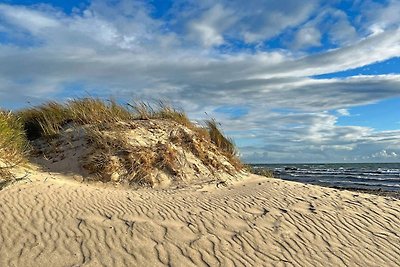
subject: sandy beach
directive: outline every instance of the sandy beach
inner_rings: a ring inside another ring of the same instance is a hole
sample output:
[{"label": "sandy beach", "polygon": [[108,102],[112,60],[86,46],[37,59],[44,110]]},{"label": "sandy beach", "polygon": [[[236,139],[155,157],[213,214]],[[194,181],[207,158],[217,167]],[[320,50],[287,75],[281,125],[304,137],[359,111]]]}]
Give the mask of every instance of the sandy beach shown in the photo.
[{"label": "sandy beach", "polygon": [[0,267],[180,267],[201,266],[264,267],[400,267],[400,0],[317,1],[229,0],[207,1],[185,0],[90,0],[82,1],[0,0]]},{"label": "sandy beach", "polygon": [[156,190],[152,189],[135,190],[107,185],[85,184],[55,173],[33,174],[28,179],[7,187],[0,191],[0,266],[397,266],[400,261],[400,202],[392,198],[332,189],[252,175],[241,181],[225,185],[212,183],[194,185],[187,187]]}]

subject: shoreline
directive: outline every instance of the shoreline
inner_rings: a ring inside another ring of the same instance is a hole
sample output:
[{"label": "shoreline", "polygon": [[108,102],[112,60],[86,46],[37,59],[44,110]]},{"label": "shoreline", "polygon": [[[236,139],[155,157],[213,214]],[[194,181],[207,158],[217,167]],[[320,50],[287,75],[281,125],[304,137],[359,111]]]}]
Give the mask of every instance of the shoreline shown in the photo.
[{"label": "shoreline", "polygon": [[320,185],[318,186],[336,189],[343,191],[350,191],[359,193],[363,193],[376,195],[386,197],[391,197],[400,200],[400,191],[392,191],[377,189],[365,189],[353,188],[349,187],[348,189],[347,187],[331,186],[333,187],[329,186]]},{"label": "shoreline", "polygon": [[[262,167],[267,164],[265,164],[253,164],[248,166],[257,167],[258,168],[250,168],[250,172],[254,174],[281,180],[286,181],[297,182],[302,184],[306,184],[315,185],[323,187],[336,189],[341,191],[346,190],[361,193],[367,193],[382,196],[388,197],[392,197],[400,200],[400,189],[389,190],[382,188],[366,188],[361,186],[359,187],[355,186],[339,185],[329,184],[329,182],[320,182],[316,180],[312,181],[308,180],[307,182],[300,179],[294,179],[279,177],[279,174],[274,173],[274,170],[267,167],[266,168]],[[293,166],[298,165],[304,165],[302,164],[292,164]],[[397,163],[384,163],[387,164],[399,164]],[[276,164],[278,167],[284,164]],[[333,164],[322,164],[325,165],[335,165]],[[348,165],[353,165],[355,164],[348,163]],[[365,163],[356,163],[362,165]],[[340,179],[336,180],[340,182]],[[269,165],[275,165],[273,164],[268,164]],[[312,163],[308,165],[313,165]],[[341,165],[340,163],[336,165]],[[311,179],[310,177],[306,179]]]},{"label": "shoreline", "polygon": [[352,187],[330,186],[325,184],[313,183],[308,183],[304,182],[285,179],[277,177],[271,177],[269,178],[278,179],[283,181],[296,182],[302,184],[312,185],[321,187],[326,188],[336,189],[342,191],[349,191],[359,193],[371,194],[386,197],[391,197],[400,200],[400,190],[398,191],[394,191],[379,189],[364,189],[353,187]]}]

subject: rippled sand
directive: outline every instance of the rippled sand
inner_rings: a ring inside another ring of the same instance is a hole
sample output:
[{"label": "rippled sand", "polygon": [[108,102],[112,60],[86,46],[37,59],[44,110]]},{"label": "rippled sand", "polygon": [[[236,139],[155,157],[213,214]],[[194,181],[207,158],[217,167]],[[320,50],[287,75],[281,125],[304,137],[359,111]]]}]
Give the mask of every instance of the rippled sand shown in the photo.
[{"label": "rippled sand", "polygon": [[137,190],[89,185],[67,180],[59,176],[42,176],[29,182],[12,185],[0,191],[0,266],[221,266],[400,266],[400,201],[379,196],[343,191],[279,180],[252,176],[244,182],[226,186],[193,186],[189,188],[162,190],[143,189]]}]

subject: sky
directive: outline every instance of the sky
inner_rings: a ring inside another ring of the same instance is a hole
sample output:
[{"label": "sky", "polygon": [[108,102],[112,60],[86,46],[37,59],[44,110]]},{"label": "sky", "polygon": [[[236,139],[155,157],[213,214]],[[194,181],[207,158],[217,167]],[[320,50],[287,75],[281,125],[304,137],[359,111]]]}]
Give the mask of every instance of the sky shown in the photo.
[{"label": "sky", "polygon": [[156,0],[140,1],[136,0],[68,1],[1,0],[0,5],[0,107],[10,109],[16,109],[57,99],[61,101],[84,96],[113,97],[121,101],[141,100],[148,101],[163,100],[186,111],[192,120],[216,118],[225,133],[232,137],[237,145],[242,159],[250,163],[377,162],[400,162],[400,0],[324,0],[299,1],[295,0],[211,0]]}]

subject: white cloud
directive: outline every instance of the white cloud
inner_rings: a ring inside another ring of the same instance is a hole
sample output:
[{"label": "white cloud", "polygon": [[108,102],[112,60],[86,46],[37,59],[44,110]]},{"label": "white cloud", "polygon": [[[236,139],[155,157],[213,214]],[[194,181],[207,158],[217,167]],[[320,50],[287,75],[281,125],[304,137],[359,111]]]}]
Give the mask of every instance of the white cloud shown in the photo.
[{"label": "white cloud", "polygon": [[0,4],[0,12],[10,24],[17,26],[23,27],[34,33],[38,34],[39,33],[50,28],[59,27],[60,23],[56,19],[46,15],[41,12],[27,8],[23,7],[15,7],[3,4]]},{"label": "white cloud", "polygon": [[234,14],[229,10],[225,8],[222,5],[218,4],[209,9],[203,14],[200,19],[192,21],[189,25],[190,30],[192,31],[190,34],[192,39],[200,38],[202,44],[206,47],[210,47],[216,45],[220,45],[224,43],[223,32],[235,22]]},{"label": "white cloud", "polygon": [[[400,55],[400,32],[398,28],[385,29],[382,33],[362,38],[355,42],[353,34],[336,34],[338,45],[346,42],[346,46],[312,55],[293,53],[287,50],[265,51],[254,50],[222,53],[213,47],[222,44],[229,45],[230,38],[238,38],[250,42],[258,42],[277,35],[287,28],[298,27],[308,19],[318,5],[313,2],[290,1],[285,4],[274,1],[255,1],[251,9],[240,1],[221,1],[216,5],[210,5],[212,1],[196,2],[192,5],[202,5],[201,12],[193,13],[194,8],[189,7],[182,11],[182,21],[164,21],[152,18],[148,6],[131,1],[123,1],[115,6],[110,6],[101,1],[92,4],[86,11],[68,16],[57,11],[6,5],[0,5],[0,31],[28,31],[31,38],[41,40],[40,44],[27,48],[18,44],[19,39],[10,45],[0,44],[0,105],[8,107],[19,106],[27,101],[35,103],[56,97],[61,98],[83,94],[82,90],[107,97],[113,95],[127,99],[133,97],[148,99],[170,99],[187,110],[192,118],[203,118],[205,112],[222,120],[224,128],[240,141],[243,157],[248,160],[255,159],[273,161],[291,160],[296,161],[335,161],[345,157],[352,158],[362,155],[370,155],[383,150],[400,155],[400,131],[378,132],[369,127],[337,126],[337,116],[348,116],[351,107],[400,96],[400,75],[359,76],[340,79],[316,79],[309,76],[349,69],[366,65]],[[306,32],[298,38],[298,46],[319,45],[319,23],[305,24],[300,29]],[[246,107],[247,113],[238,117],[226,116],[212,112],[219,106]],[[267,9],[274,13],[277,17],[268,17]],[[327,111],[336,111],[335,116]],[[260,10],[251,18],[255,10]]]},{"label": "white cloud", "polygon": [[377,152],[371,155],[370,157],[375,158],[397,158],[400,156],[395,152],[394,151],[388,152],[387,150],[383,150],[378,152]]},{"label": "white cloud", "polygon": [[349,113],[348,109],[338,109],[337,112],[340,116],[350,116],[350,111]]},{"label": "white cloud", "polygon": [[214,45],[220,45],[224,37],[242,41],[246,43],[258,43],[276,36],[286,29],[298,26],[312,16],[319,6],[319,0],[313,0],[302,2],[291,0],[280,2],[273,0],[254,0],[250,2],[244,2],[240,0],[197,1],[184,0],[186,1],[174,1],[173,13],[178,17],[173,22],[173,26],[189,25],[192,30],[191,35],[195,34],[196,32],[200,34],[200,41],[207,46]]},{"label": "white cloud", "polygon": [[[292,1],[279,2],[271,0],[272,1],[256,1],[257,4],[251,5],[247,5],[240,1],[237,8],[240,10],[244,10],[245,15],[241,21],[242,22],[248,21],[251,23],[244,23],[243,29],[241,33],[247,42],[257,42],[276,36],[284,30],[290,27],[294,27],[299,25],[308,19],[315,12],[318,7],[318,1],[311,0],[306,2]],[[255,17],[254,15],[254,10],[257,10]]]},{"label": "white cloud", "polygon": [[297,48],[297,49],[305,47],[320,46],[321,44],[320,39],[321,41],[321,34],[319,30],[314,27],[307,27],[299,30],[296,35],[294,40],[293,47]]},{"label": "white cloud", "polygon": [[296,49],[306,49],[312,47],[317,47],[322,45],[321,42],[322,38],[325,38],[324,42],[328,42],[335,47],[352,44],[358,40],[358,34],[355,28],[350,21],[346,13],[336,8],[324,6],[314,17],[299,27],[292,38],[286,37],[290,39],[285,43],[290,47]]},{"label": "white cloud", "polygon": [[363,24],[361,25],[364,30],[372,34],[378,34],[387,30],[390,29],[396,28],[400,26],[400,19],[398,15],[400,12],[400,2],[396,0],[390,0],[381,2],[369,0],[362,2],[361,8],[362,12],[360,19]]},{"label": "white cloud", "polygon": [[329,36],[331,40],[334,44],[341,45],[345,45],[350,44],[355,41],[357,40],[357,33],[355,28],[350,22],[347,15],[342,11],[340,10],[333,10],[330,15],[334,18],[334,22],[329,25],[328,28]]}]

